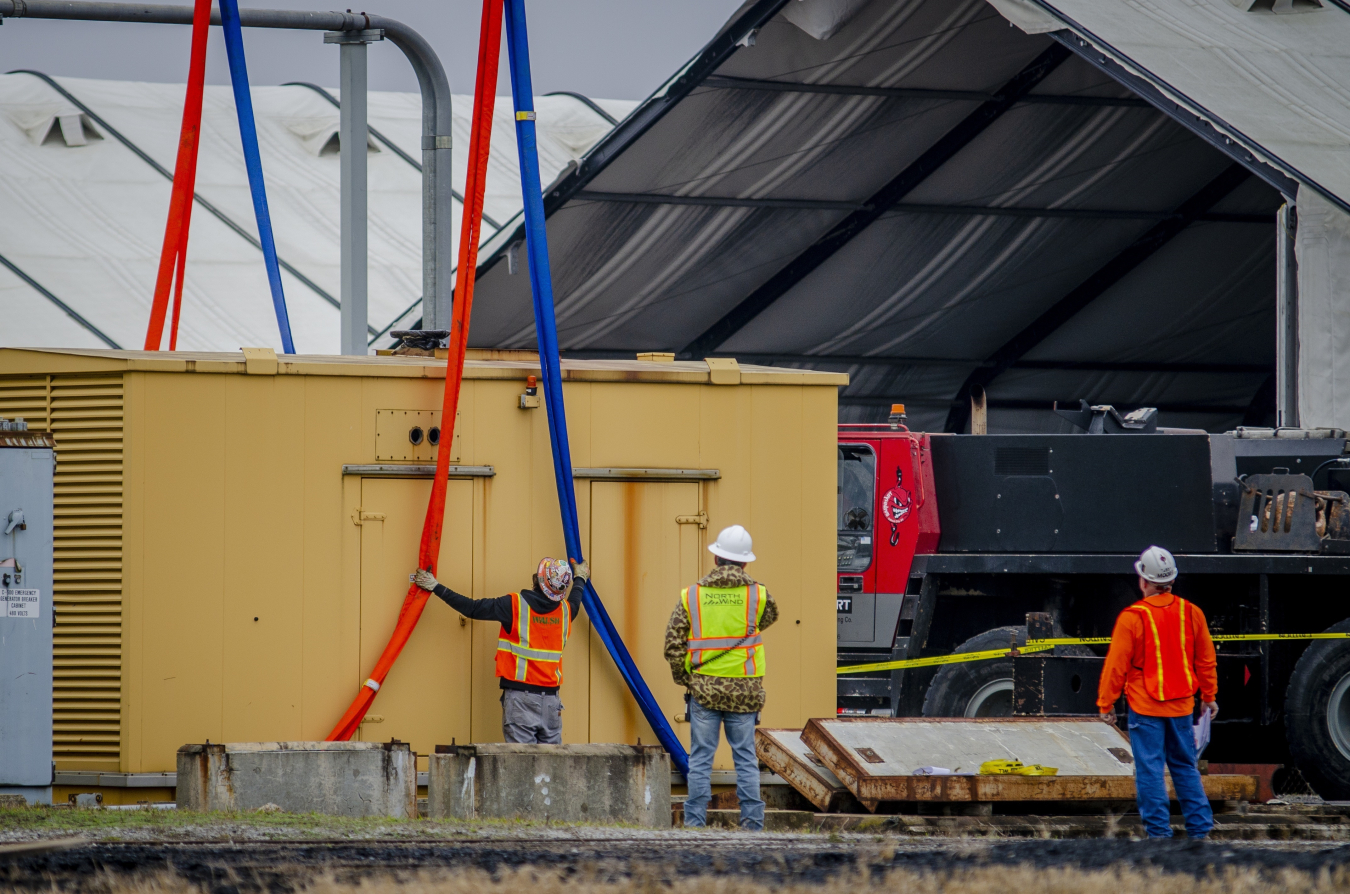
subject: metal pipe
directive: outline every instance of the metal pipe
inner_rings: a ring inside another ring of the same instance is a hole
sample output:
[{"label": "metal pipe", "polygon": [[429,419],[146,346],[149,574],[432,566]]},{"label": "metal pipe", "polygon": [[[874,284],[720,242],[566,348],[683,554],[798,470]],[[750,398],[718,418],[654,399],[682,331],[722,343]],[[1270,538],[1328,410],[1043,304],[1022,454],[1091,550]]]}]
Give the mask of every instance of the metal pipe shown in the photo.
[{"label": "metal pipe", "polygon": [[367,356],[368,299],[367,43],[384,38],[381,31],[326,32],[325,43],[338,43],[340,55],[340,90],[344,100],[339,107],[340,184],[341,298],[340,352],[345,355]]},{"label": "metal pipe", "polygon": [[[421,164],[388,137],[373,126],[368,126],[368,131],[371,136],[420,173],[422,169]],[[367,327],[370,334],[366,347],[374,344],[377,339],[393,328],[414,308],[422,301],[420,297],[378,331],[372,326]],[[282,86],[299,86],[310,90],[322,97],[336,108],[341,108],[341,102],[325,89],[312,83],[300,81],[285,82]],[[503,225],[495,220],[484,211],[481,219],[496,232],[502,229]],[[452,189],[452,197],[463,206],[464,198],[462,194]]]},{"label": "metal pipe", "polygon": [[[373,126],[369,126],[368,131],[371,136],[420,173],[422,169],[421,164],[384,134]],[[322,97],[335,107],[341,108],[340,100],[332,96],[327,90],[312,83],[300,81],[287,81],[281,86],[301,86],[314,92]],[[496,230],[500,230],[503,226],[485,213],[482,216],[484,222]],[[465,198],[456,190],[452,190],[452,194],[455,200],[463,204]]]},{"label": "metal pipe", "polygon": [[[256,9],[240,9],[240,23],[244,27],[323,31],[352,31],[379,30],[406,55],[417,77],[422,98],[423,264],[424,328],[449,328],[453,283],[452,216],[453,198],[450,191],[452,130],[451,95],[446,72],[431,45],[414,29],[394,19],[362,13],[320,12]],[[144,5],[86,0],[0,0],[0,18],[25,18],[191,25],[193,10],[191,6]],[[212,12],[211,24],[220,25],[219,10]],[[446,276],[440,276],[440,258],[446,259]]]},{"label": "metal pipe", "polygon": [[368,320],[368,252],[367,101],[367,44],[363,39],[340,43],[340,90],[345,100],[340,107],[341,225],[341,285],[342,291],[341,352],[348,355],[367,356],[366,331]]}]

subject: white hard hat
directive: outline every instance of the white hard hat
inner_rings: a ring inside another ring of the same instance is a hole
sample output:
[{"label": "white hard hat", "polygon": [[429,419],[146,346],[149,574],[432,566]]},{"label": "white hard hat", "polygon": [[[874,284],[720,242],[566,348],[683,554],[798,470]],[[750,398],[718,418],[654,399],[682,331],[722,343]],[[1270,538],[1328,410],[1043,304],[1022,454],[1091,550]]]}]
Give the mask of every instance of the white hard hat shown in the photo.
[{"label": "white hard hat", "polygon": [[1139,576],[1150,582],[1162,584],[1175,580],[1178,574],[1175,559],[1169,551],[1157,546],[1149,546],[1140,556],[1134,567]]},{"label": "white hard hat", "polygon": [[756,557],[752,551],[752,538],[746,529],[738,524],[722,529],[715,543],[709,546],[708,550],[715,555],[730,561],[744,563],[754,561]]}]

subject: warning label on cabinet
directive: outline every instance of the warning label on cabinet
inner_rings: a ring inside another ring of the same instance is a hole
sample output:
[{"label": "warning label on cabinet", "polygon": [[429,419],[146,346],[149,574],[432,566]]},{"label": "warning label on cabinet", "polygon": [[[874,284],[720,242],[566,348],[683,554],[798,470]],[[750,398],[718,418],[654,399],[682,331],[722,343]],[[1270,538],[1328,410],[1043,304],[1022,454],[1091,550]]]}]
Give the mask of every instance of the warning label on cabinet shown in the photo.
[{"label": "warning label on cabinet", "polygon": [[0,602],[6,607],[5,616],[11,618],[39,618],[40,591],[36,589],[0,589]]}]

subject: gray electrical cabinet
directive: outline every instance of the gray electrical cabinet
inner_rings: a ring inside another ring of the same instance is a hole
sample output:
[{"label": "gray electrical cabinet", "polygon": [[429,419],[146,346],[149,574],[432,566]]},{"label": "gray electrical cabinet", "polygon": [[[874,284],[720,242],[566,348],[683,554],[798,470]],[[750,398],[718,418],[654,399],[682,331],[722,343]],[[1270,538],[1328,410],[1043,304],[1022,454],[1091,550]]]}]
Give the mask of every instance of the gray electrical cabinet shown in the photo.
[{"label": "gray electrical cabinet", "polygon": [[0,794],[21,794],[31,803],[50,803],[53,779],[53,658],[54,441],[49,433],[26,430],[24,423],[0,419]]}]

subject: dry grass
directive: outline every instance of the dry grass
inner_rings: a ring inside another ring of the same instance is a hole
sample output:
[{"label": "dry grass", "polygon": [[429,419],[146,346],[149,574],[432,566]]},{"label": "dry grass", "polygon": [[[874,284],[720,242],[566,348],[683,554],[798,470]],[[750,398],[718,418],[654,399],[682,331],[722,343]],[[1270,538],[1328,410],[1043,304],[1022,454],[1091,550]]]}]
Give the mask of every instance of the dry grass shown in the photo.
[{"label": "dry grass", "polygon": [[[318,875],[297,889],[306,894],[851,894],[903,892],[907,894],[1160,894],[1264,894],[1272,890],[1294,894],[1350,894],[1350,872],[1343,868],[1311,874],[1295,870],[1229,869],[1198,879],[1189,874],[1122,868],[1093,871],[1023,867],[988,867],[938,872],[891,871],[883,875],[843,873],[821,883],[760,881],[742,876],[705,875],[674,878],[654,868],[640,869],[629,877],[618,877],[611,868],[597,863],[570,875],[535,868],[491,873],[475,869],[399,874],[369,874],[354,882],[343,881],[332,875]],[[207,894],[202,889],[173,876],[166,875],[132,880],[107,878],[104,884],[84,885],[100,894]]]}]

